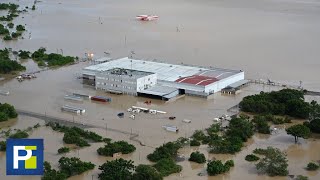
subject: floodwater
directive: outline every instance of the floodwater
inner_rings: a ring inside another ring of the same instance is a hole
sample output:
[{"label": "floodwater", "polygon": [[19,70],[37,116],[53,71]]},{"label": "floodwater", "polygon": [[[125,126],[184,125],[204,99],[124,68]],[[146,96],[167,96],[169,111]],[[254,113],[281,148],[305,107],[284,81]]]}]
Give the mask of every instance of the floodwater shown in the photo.
[{"label": "floodwater", "polygon": [[[204,1],[178,0],[151,1],[141,0],[131,1],[125,0],[121,1],[99,0],[95,1],[75,0],[61,1],[45,0],[37,4],[37,10],[20,16],[14,23],[23,22],[29,31],[25,33],[25,39],[21,39],[17,42],[1,42],[0,48],[11,47],[15,50],[23,49],[33,51],[44,45],[50,52],[61,52],[82,57],[85,52],[93,52],[98,56],[110,51],[112,57],[128,56],[131,50],[136,51],[134,57],[146,59],[159,59],[174,63],[181,63],[207,65],[245,70],[248,79],[268,78],[297,85],[301,79],[305,88],[320,90],[319,76],[320,62],[319,36],[320,24],[320,2],[315,0],[282,1],[268,0],[256,1],[252,0]],[[152,100],[152,105],[145,105],[144,101],[149,99],[124,95],[118,96],[95,91],[92,87],[84,86],[77,78],[82,68],[88,66],[89,61],[74,65],[41,72],[36,79],[19,82],[15,79],[0,82],[0,89],[10,91],[10,96],[0,96],[0,101],[13,104],[16,108],[68,119],[101,127],[91,130],[115,140],[125,140],[137,146],[137,152],[122,157],[134,160],[136,164],[144,163],[149,164],[146,156],[162,143],[175,140],[179,137],[188,137],[197,129],[204,129],[212,123],[213,118],[227,113],[227,109],[237,104],[244,96],[264,91],[278,90],[280,88],[270,86],[252,85],[245,87],[238,96],[224,96],[216,93],[210,100],[186,96],[171,102]],[[300,140],[300,144],[294,145],[292,137],[280,130],[278,134],[269,136],[255,135],[241,152],[234,155],[208,155],[205,145],[198,148],[209,158],[225,159],[235,159],[235,167],[228,173],[214,177],[200,177],[196,175],[206,167],[186,161],[182,162],[183,172],[172,175],[165,179],[286,179],[287,177],[270,177],[258,175],[253,164],[245,161],[244,157],[257,147],[275,146],[287,152],[289,160],[289,173],[294,175],[303,174],[315,180],[320,178],[319,172],[309,173],[303,169],[309,161],[320,160],[320,143],[318,139]],[[64,145],[62,141],[63,135],[45,127],[41,127],[31,133],[31,137],[45,138],[45,159],[56,167],[61,156],[57,154],[57,150]],[[65,155],[70,157],[75,156],[99,165],[112,158],[98,156],[95,150],[104,144],[96,143],[89,147],[74,151]],[[73,92],[80,92],[92,95],[103,95],[112,97],[111,103],[96,103],[88,100],[78,103],[64,100],[63,96]],[[0,127],[7,129],[7,127],[24,129],[44,121],[24,116],[4,123],[0,123]],[[132,106],[141,106],[164,111],[168,113],[153,115],[141,113],[133,121],[125,111]],[[66,104],[86,108],[86,113],[79,116],[61,112],[60,107]],[[0,152],[0,179],[39,179],[39,177],[5,177],[5,154]],[[128,135],[105,130],[106,127],[139,134],[138,139],[147,145],[143,147],[136,142],[130,140]],[[159,21],[147,22],[139,22],[134,19],[137,14],[155,14],[160,16]],[[97,179],[98,167],[94,170],[69,179]],[[168,124],[178,126],[180,130],[178,134],[167,132],[161,127]],[[33,61],[26,61],[27,71],[35,71],[39,69]],[[27,5],[31,7],[33,1],[29,0],[14,1],[23,7]],[[182,148],[180,153],[188,157],[195,148]],[[120,112],[125,112],[125,117],[120,119],[116,115]],[[182,123],[182,119],[191,119],[191,124]],[[320,98],[308,96],[307,100],[315,99],[320,103]],[[176,120],[168,120],[168,116],[177,116]]]}]

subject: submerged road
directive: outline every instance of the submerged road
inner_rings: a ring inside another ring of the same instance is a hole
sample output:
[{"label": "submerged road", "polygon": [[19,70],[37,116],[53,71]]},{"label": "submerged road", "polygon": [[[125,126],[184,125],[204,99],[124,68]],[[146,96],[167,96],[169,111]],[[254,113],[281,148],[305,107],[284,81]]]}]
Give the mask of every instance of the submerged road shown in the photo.
[{"label": "submerged road", "polygon": [[[120,133],[127,135],[130,135],[130,140],[137,142],[142,146],[146,146],[146,145],[142,143],[139,139],[137,139],[139,136],[139,134],[121,130],[117,129],[109,128],[104,128],[100,126],[93,125],[87,124],[82,123],[71,120],[65,119],[59,117],[51,116],[44,114],[34,112],[25,110],[17,109],[16,108],[16,112],[20,115],[22,115],[36,118],[44,120],[47,124],[47,122],[52,122],[61,124],[67,126],[73,126],[81,128],[93,128],[106,129],[113,132]],[[152,146],[147,146],[150,147]]]}]

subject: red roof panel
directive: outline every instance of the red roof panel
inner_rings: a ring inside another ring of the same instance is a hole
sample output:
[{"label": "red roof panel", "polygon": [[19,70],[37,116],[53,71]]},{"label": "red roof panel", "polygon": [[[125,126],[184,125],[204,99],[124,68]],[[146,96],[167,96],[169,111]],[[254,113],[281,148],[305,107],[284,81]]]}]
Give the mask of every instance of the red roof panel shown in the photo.
[{"label": "red roof panel", "polygon": [[194,76],[185,77],[177,79],[175,82],[182,83],[184,83],[196,85],[204,86],[208,85],[217,81],[220,81],[217,78],[205,76],[197,75],[192,75]]}]

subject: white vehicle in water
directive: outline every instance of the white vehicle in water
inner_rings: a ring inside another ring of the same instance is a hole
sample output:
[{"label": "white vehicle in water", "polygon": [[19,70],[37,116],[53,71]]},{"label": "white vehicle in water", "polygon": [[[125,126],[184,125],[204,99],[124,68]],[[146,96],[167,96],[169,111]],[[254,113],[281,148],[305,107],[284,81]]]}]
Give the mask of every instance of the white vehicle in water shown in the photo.
[{"label": "white vehicle in water", "polygon": [[136,16],[136,20],[137,19],[141,21],[149,21],[156,20],[160,17],[159,16],[151,15],[140,15]]}]

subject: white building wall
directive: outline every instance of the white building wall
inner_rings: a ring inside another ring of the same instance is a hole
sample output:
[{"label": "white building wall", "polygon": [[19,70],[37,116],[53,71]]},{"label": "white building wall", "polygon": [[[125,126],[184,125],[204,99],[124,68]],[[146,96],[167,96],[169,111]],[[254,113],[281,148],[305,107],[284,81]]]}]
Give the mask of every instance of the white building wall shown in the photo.
[{"label": "white building wall", "polygon": [[217,92],[222,91],[220,90],[230,85],[231,84],[244,79],[244,72],[241,72],[239,73],[229,77],[216,82],[205,87],[205,92],[209,93],[214,92],[214,93]]},{"label": "white building wall", "polygon": [[136,90],[138,92],[142,90],[146,89],[153,86],[157,84],[157,75],[155,74],[150,74],[152,75],[145,76],[137,79],[137,83]]}]

